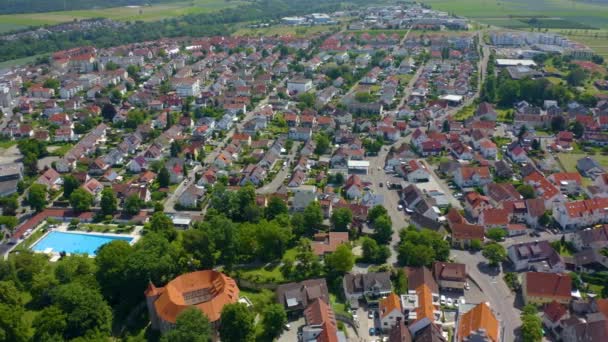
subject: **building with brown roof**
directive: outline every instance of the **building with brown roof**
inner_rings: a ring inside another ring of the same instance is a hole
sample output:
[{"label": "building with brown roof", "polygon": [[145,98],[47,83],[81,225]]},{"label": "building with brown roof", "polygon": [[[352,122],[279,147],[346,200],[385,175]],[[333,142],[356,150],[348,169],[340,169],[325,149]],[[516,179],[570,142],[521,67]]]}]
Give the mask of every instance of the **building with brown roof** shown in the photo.
[{"label": "building with brown roof", "polygon": [[432,272],[427,267],[421,266],[423,267],[405,267],[404,269],[407,276],[408,282],[408,291],[415,291],[422,285],[428,286],[430,290],[433,294],[438,295],[439,291],[439,287],[434,277]]},{"label": "building with brown roof", "polygon": [[217,325],[220,319],[222,309],[224,305],[237,302],[239,298],[239,289],[235,281],[222,273],[212,270],[203,270],[180,275],[162,287],[155,287],[151,282],[145,292],[148,310],[153,329],[158,329],[164,332],[172,328],[176,321],[177,316],[186,308],[195,307],[205,314],[211,323]]},{"label": "building with brown roof", "polygon": [[526,242],[509,246],[507,249],[507,254],[509,259],[513,264],[516,271],[522,271],[531,270],[549,272],[565,272],[565,264],[562,257],[555,251],[548,241],[543,240],[541,241]]},{"label": "building with brown roof", "polygon": [[370,297],[375,298],[388,295],[392,292],[392,285],[389,272],[371,272],[364,274],[352,274],[350,273],[343,276],[343,287],[346,298],[353,303],[362,298],[363,297]]},{"label": "building with brown roof", "polygon": [[304,314],[306,324],[302,329],[302,341],[332,342],[345,341],[346,339],[343,332],[337,329],[335,315],[328,303],[318,297],[305,309]]},{"label": "building with brown roof", "polygon": [[328,253],[334,252],[340,244],[349,242],[349,232],[330,232],[328,233],[318,233],[314,235],[314,241],[311,241],[311,246],[314,253],[318,256],[322,256]]},{"label": "building with brown roof", "polygon": [[455,223],[451,225],[452,236],[452,246],[457,247],[462,249],[470,247],[472,241],[476,240],[483,243],[485,236],[485,231],[484,227],[467,223]]},{"label": "building with brown roof", "polygon": [[276,292],[278,302],[283,305],[288,313],[300,313],[311,303],[316,299],[319,298],[329,304],[329,295],[325,279],[321,278],[319,279],[310,279],[300,282],[296,282],[284,284],[278,286]]},{"label": "building with brown roof", "polygon": [[481,303],[465,313],[460,313],[457,324],[456,334],[454,340],[458,342],[465,341],[478,341],[497,342],[501,341],[500,334],[500,323],[490,308],[487,303]]},{"label": "building with brown roof", "polygon": [[571,300],[572,280],[569,275],[561,274],[538,272],[525,272],[522,282],[522,294],[525,304],[531,303],[536,304],[542,304],[554,301],[567,305]]},{"label": "building with brown roof", "polygon": [[543,325],[549,329],[554,329],[559,326],[562,319],[567,319],[569,316],[568,308],[562,304],[555,301],[553,301],[544,306],[542,315]]},{"label": "building with brown roof", "polygon": [[464,288],[467,276],[466,269],[466,265],[460,263],[438,262],[433,262],[433,273],[434,277],[438,284],[440,288],[445,289],[456,289],[463,290]]}]

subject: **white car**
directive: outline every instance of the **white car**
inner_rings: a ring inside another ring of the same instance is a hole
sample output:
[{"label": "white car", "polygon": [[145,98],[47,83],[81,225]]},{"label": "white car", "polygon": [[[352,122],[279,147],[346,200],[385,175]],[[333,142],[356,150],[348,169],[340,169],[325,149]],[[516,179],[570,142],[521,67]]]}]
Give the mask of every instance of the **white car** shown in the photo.
[{"label": "white car", "polygon": [[452,306],[454,303],[453,299],[451,298],[447,298],[447,304],[448,306]]},{"label": "white car", "polygon": [[470,286],[468,282],[465,282],[464,287],[465,290],[470,290]]},{"label": "white car", "polygon": [[369,319],[373,319],[374,318],[374,314],[373,311],[370,310],[368,313],[368,317]]},{"label": "white car", "polygon": [[398,210],[403,210],[403,206],[402,205],[398,205]]},{"label": "white car", "polygon": [[445,305],[446,303],[446,299],[445,295],[441,295],[440,298],[440,303],[441,305]]}]

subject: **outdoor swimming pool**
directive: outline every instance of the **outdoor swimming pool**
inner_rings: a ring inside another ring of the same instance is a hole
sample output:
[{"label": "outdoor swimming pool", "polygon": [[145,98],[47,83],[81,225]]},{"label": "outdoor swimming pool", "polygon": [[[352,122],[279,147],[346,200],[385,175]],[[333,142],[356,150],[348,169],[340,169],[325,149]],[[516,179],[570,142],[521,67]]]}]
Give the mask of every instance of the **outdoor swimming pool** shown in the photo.
[{"label": "outdoor swimming pool", "polygon": [[71,254],[82,254],[95,255],[95,251],[100,247],[105,244],[115,240],[123,240],[130,243],[134,238],[130,236],[113,236],[93,234],[83,233],[70,233],[66,232],[52,231],[31,247],[32,250],[42,252],[52,252],[56,253],[65,252]]}]

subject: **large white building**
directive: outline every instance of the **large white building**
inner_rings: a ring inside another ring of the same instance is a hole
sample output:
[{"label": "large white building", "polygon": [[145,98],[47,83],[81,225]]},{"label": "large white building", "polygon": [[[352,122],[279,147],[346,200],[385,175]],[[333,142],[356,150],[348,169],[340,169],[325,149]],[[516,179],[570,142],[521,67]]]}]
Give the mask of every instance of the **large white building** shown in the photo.
[{"label": "large white building", "polygon": [[304,93],[312,89],[312,81],[308,79],[295,79],[293,80],[289,80],[287,83],[287,88],[290,93]]},{"label": "large white building", "polygon": [[608,222],[608,198],[593,198],[591,199],[578,201],[562,202],[557,203],[553,208],[553,216],[563,229],[572,229],[588,227],[592,226],[598,223],[603,223]]}]

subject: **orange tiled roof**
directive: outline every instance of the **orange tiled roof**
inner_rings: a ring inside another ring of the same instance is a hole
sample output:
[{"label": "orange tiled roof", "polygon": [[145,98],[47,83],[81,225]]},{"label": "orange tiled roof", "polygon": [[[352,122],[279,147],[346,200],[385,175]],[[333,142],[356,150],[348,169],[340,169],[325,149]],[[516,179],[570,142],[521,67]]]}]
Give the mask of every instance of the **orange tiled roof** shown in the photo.
[{"label": "orange tiled roof", "polygon": [[382,315],[383,318],[387,315],[394,311],[396,309],[400,312],[402,311],[401,302],[399,296],[398,297],[395,293],[391,293],[385,298],[380,300],[379,305],[380,311]]},{"label": "orange tiled roof", "polygon": [[491,310],[488,305],[484,303],[480,303],[476,307],[462,315],[458,323],[458,341],[462,341],[475,332],[482,329],[484,330],[486,335],[491,341],[496,342],[498,341],[499,327],[499,323],[494,314]]},{"label": "orange tiled roof", "polygon": [[416,315],[417,321],[427,317],[431,322],[435,322],[434,312],[436,308],[433,303],[432,293],[430,289],[426,284],[422,284],[416,289],[416,293],[418,297],[418,308],[416,308]]},{"label": "orange tiled roof", "polygon": [[[201,310],[208,318],[210,322],[214,322],[220,319],[221,311],[224,305],[237,302],[239,297],[239,290],[235,281],[231,278],[219,272],[211,270],[204,270],[181,275],[171,281],[163,288],[158,288],[162,293],[156,300],[154,304],[156,312],[161,319],[174,324],[177,316],[185,309],[191,306],[194,306]],[[198,300],[194,298],[187,300],[187,297],[194,297],[198,297]]]}]

